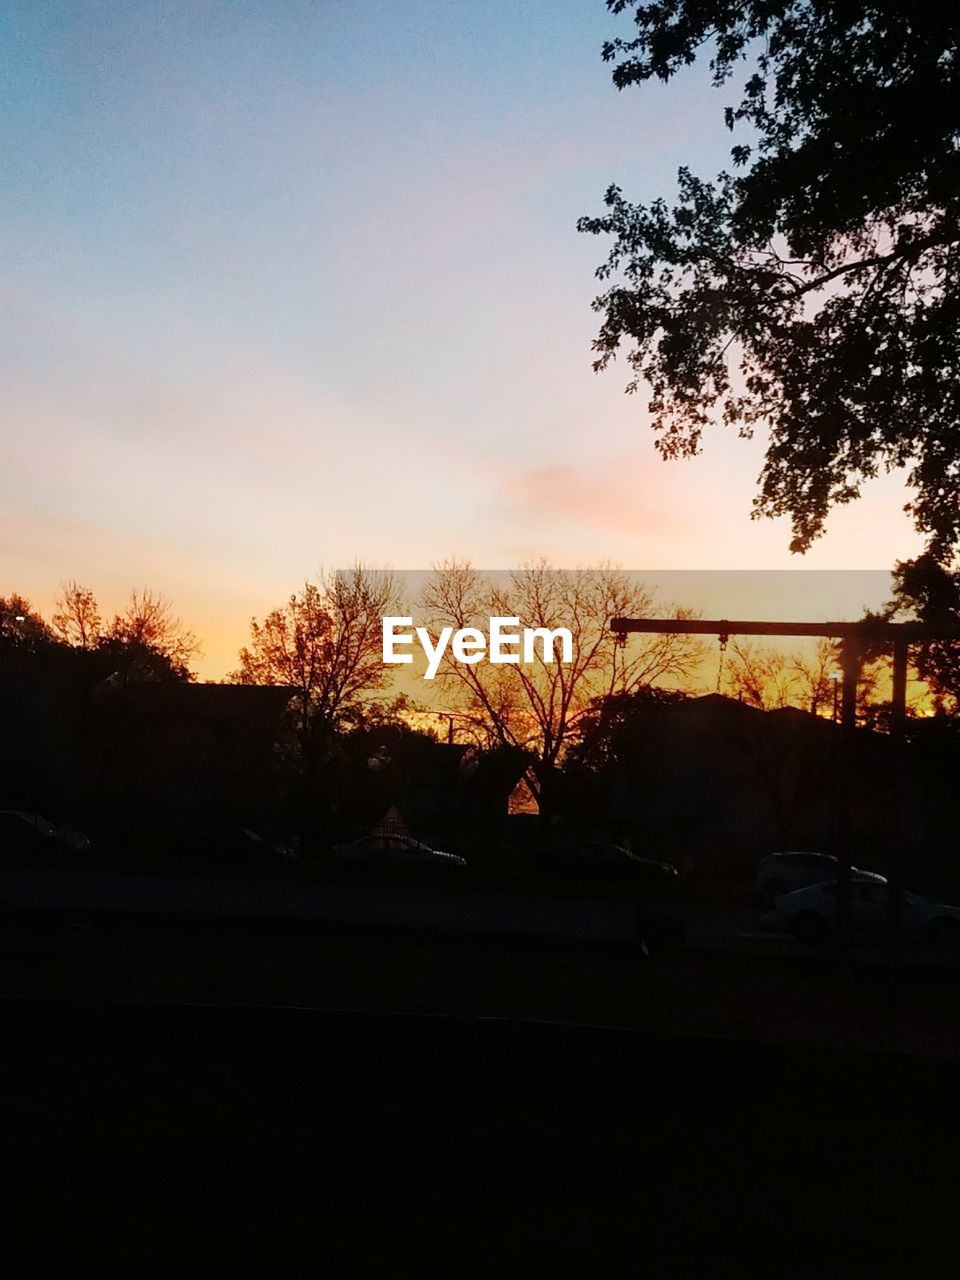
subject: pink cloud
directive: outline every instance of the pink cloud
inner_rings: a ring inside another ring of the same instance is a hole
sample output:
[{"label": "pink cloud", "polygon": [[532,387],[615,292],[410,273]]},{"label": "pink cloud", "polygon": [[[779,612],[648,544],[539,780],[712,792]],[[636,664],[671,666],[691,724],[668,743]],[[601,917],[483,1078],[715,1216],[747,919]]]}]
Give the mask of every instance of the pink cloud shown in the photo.
[{"label": "pink cloud", "polygon": [[506,488],[512,499],[528,513],[552,519],[561,516],[597,530],[648,537],[669,535],[677,530],[678,523],[674,515],[649,498],[651,485],[647,467],[635,458],[625,457],[610,460],[603,469],[562,464],[532,468],[505,479]]}]

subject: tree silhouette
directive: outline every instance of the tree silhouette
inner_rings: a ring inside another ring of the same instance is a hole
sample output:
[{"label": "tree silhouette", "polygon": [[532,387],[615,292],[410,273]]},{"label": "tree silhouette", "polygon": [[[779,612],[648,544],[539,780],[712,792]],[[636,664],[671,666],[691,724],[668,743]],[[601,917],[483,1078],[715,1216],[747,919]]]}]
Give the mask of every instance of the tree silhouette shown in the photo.
[{"label": "tree silhouette", "polygon": [[[915,618],[925,622],[955,627],[960,625],[960,571],[946,569],[931,556],[925,555],[910,561],[898,562],[894,572],[894,597],[889,610],[891,616]],[[953,717],[960,715],[960,643],[954,640],[938,639],[913,646],[912,656],[918,677],[928,684],[935,712]]]},{"label": "tree silhouette", "polygon": [[145,586],[141,591],[133,590],[126,610],[115,616],[107,629],[99,638],[95,651],[116,667],[110,677],[114,683],[124,683],[170,679],[191,680],[190,660],[199,650],[198,640],[173,613],[172,604],[162,595]]},{"label": "tree silhouette", "polygon": [[706,425],[718,417],[749,437],[758,426],[770,432],[753,515],[790,516],[793,550],[803,552],[822,532],[830,508],[858,497],[862,482],[884,470],[905,467],[914,496],[906,509],[940,558],[960,540],[960,18],[955,8],[896,0],[866,7],[823,0],[681,0],[652,4],[607,0],[612,14],[633,13],[636,36],[612,41],[602,50],[618,87],[671,78],[685,65],[708,58],[716,86],[728,80],[742,62],[746,68],[742,99],[724,112],[728,127],[745,126],[744,140],[732,148],[733,169],[708,181],[681,167],[677,201],[632,205],[616,185],[607,190],[604,215],[580,219],[579,230],[614,237],[609,256],[597,273],[607,287],[593,305],[602,316],[595,367],[602,370],[623,348],[632,371],[631,391],[647,383],[659,449],[666,458],[696,454]]},{"label": "tree silhouette", "polygon": [[16,593],[12,593],[7,597],[0,596],[0,651],[6,660],[28,661],[57,647],[57,638],[39,613],[33,609],[26,598]]},{"label": "tree silhouette", "polygon": [[824,709],[832,711],[835,694],[839,697],[839,682],[842,666],[842,661],[838,645],[827,638],[819,638],[811,656],[800,652],[794,656],[793,663],[800,689],[800,705],[818,715]]},{"label": "tree silhouette", "polygon": [[94,592],[73,580],[61,585],[61,591],[55,599],[55,610],[51,620],[53,628],[65,642],[81,649],[91,649],[102,637],[102,621]]},{"label": "tree silhouette", "polygon": [[[831,712],[834,696],[840,692],[837,682],[843,665],[839,642],[822,637],[811,652],[803,650],[787,651],[772,645],[764,646],[741,640],[732,640],[725,668],[724,691],[747,705],[766,711],[792,707],[817,715]],[[867,653],[859,675],[857,689],[857,719],[860,724],[888,730],[886,713],[891,675],[889,654],[882,648]]]},{"label": "tree silhouette", "polygon": [[619,692],[593,699],[577,721],[572,743],[564,766],[574,773],[597,774],[610,765],[628,760],[638,741],[650,736],[651,710],[677,704],[689,696],[680,691],[649,686],[640,686],[628,692]]},{"label": "tree silhouette", "polygon": [[724,671],[726,687],[731,694],[749,705],[762,710],[769,710],[799,705],[801,693],[800,681],[794,656],[772,646],[759,646],[747,641],[734,639],[730,644]]},{"label": "tree silhouette", "polygon": [[391,675],[382,662],[382,617],[398,611],[396,583],[390,574],[373,573],[358,566],[353,571],[326,576],[318,584],[306,582],[302,592],[292,594],[284,606],[269,613],[262,621],[250,619],[251,644],[241,649],[239,668],[229,677],[241,683],[285,685],[296,691],[299,742],[304,751],[338,729],[360,719],[366,702],[385,687]]},{"label": "tree silhouette", "polygon": [[61,642],[87,658],[78,668],[114,685],[161,680],[191,680],[190,660],[199,652],[198,640],[174,614],[172,605],[164,596],[148,587],[132,591],[126,610],[115,615],[108,626],[104,626],[96,596],[91,589],[72,580],[62,585],[55,601],[51,634],[55,634]]},{"label": "tree silhouette", "polygon": [[654,595],[624,572],[604,567],[570,571],[552,570],[543,562],[513,571],[502,584],[490,580],[466,564],[452,562],[435,569],[424,591],[423,611],[435,636],[443,626],[485,628],[491,616],[519,617],[522,626],[570,629],[574,660],[569,664],[545,661],[542,648],[536,648],[534,663],[469,665],[452,660],[448,649],[438,673],[455,704],[486,732],[487,745],[520,748],[530,755],[531,769],[527,781],[544,817],[551,813],[553,775],[570,741],[573,727],[597,697],[629,692],[665,679],[684,680],[696,667],[703,651],[700,642],[689,636],[651,635],[621,647],[608,626],[612,617],[653,613]]}]

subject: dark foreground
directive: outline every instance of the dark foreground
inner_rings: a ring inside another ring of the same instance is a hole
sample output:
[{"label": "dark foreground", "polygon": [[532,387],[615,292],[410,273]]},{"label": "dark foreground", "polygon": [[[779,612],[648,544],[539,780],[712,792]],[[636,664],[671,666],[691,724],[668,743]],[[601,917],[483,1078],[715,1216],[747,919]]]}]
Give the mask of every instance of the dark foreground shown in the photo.
[{"label": "dark foreground", "polygon": [[4,1000],[1,1007],[4,1253],[13,1274],[66,1274],[91,1268],[100,1274],[279,1274],[293,1268],[332,1274],[463,1273],[534,1267],[537,1274],[608,1273],[668,1275],[722,1274],[736,1261],[751,1276],[842,1267],[854,1276],[882,1257],[886,1274],[957,1274],[958,1064],[953,1060],[507,1020],[254,1008]]}]

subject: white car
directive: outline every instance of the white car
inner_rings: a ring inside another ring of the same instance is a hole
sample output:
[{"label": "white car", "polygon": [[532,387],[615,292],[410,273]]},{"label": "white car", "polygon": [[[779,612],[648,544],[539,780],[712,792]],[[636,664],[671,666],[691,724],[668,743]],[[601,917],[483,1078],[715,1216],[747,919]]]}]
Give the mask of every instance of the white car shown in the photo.
[{"label": "white car", "polygon": [[[756,879],[757,887],[764,896],[771,899],[806,887],[836,880],[839,868],[839,862],[834,856],[818,852],[791,852],[775,852],[761,862]],[[886,878],[879,874],[852,867],[852,874],[879,884],[886,884]]]},{"label": "white car", "polygon": [[383,866],[428,865],[466,866],[466,860],[458,855],[433,849],[422,842],[406,836],[392,836],[369,835],[352,841],[334,846],[332,852],[338,858]]},{"label": "white car", "polygon": [[[811,886],[777,897],[772,906],[761,917],[761,927],[770,930],[789,932],[799,941],[814,941],[826,937],[836,922],[838,886],[835,881]],[[955,949],[960,947],[960,908],[937,903],[905,890],[901,900],[901,925],[904,935],[934,946]],[[854,934],[871,937],[883,937],[886,928],[887,886],[861,872],[853,875],[851,882],[851,929]]]}]

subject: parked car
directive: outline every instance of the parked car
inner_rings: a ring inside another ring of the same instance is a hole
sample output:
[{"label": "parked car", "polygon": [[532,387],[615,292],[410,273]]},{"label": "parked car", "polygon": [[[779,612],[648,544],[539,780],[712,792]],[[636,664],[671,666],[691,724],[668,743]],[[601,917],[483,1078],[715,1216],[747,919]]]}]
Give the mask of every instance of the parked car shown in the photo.
[{"label": "parked car", "polygon": [[296,859],[295,851],[285,845],[266,839],[251,829],[239,824],[218,821],[191,825],[163,835],[153,845],[153,857],[157,862],[190,870],[226,873],[236,870],[260,870],[291,863]]},{"label": "parked car", "polygon": [[641,856],[614,843],[598,841],[573,841],[537,849],[534,853],[535,864],[540,871],[552,876],[569,876],[576,879],[595,878],[637,887],[644,886],[670,891],[677,887],[680,875],[675,867],[662,861]]},{"label": "parked car", "polygon": [[7,861],[25,859],[29,862],[43,861],[67,857],[89,851],[91,847],[91,841],[86,835],[71,828],[58,826],[36,813],[16,810],[2,810],[0,814],[0,858]]},{"label": "parked car", "polygon": [[297,855],[293,848],[281,842],[269,839],[245,826],[228,823],[209,823],[199,829],[198,834],[206,846],[230,856],[234,854],[249,855],[254,859],[260,858],[268,860],[291,862],[296,861]]},{"label": "parked car", "polygon": [[335,845],[332,850],[334,858],[371,865],[390,867],[429,865],[433,866],[466,867],[466,860],[459,855],[434,849],[423,842],[407,836],[395,835],[367,835],[351,841]]},{"label": "parked car", "polygon": [[[836,923],[838,886],[835,881],[811,886],[780,896],[761,917],[761,928],[789,932],[800,941],[813,941],[827,936]],[[960,948],[960,908],[937,903],[909,891],[904,891],[901,900],[901,924],[904,935],[939,947]],[[887,884],[859,871],[851,877],[851,929],[854,934],[870,937],[883,937],[887,916]]]},{"label": "parked car", "polygon": [[66,823],[61,823],[56,828],[57,837],[76,850],[84,852],[92,848],[92,842],[89,836]]},{"label": "parked car", "polygon": [[682,945],[685,932],[681,918],[676,913],[679,894],[679,874],[676,868],[660,860],[644,857],[612,842],[596,841],[570,841],[534,850],[534,863],[540,885],[550,887],[548,891],[583,896],[594,894],[611,895],[633,901],[636,910],[637,940],[646,956]]},{"label": "parked car", "polygon": [[[839,868],[838,860],[834,856],[818,852],[790,852],[774,852],[762,861],[758,870],[756,884],[762,895],[769,899],[807,887],[836,879]],[[878,873],[852,868],[851,873],[880,884],[886,884],[886,878]]]}]

